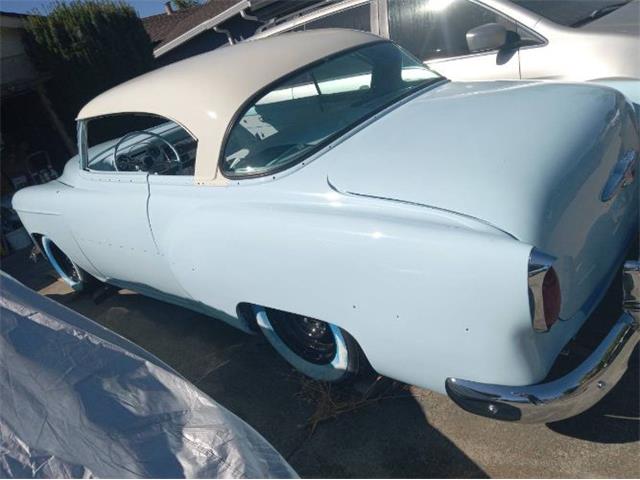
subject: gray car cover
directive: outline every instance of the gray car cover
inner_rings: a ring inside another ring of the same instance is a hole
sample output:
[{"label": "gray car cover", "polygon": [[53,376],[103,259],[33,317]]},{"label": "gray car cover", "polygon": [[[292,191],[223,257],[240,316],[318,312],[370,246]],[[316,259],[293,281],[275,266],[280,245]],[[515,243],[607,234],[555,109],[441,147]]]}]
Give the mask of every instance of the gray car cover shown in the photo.
[{"label": "gray car cover", "polygon": [[31,290],[3,273],[0,277],[0,477],[124,477],[295,478],[296,474],[275,449],[251,427],[207,396],[165,364],[141,348],[75,312]]}]

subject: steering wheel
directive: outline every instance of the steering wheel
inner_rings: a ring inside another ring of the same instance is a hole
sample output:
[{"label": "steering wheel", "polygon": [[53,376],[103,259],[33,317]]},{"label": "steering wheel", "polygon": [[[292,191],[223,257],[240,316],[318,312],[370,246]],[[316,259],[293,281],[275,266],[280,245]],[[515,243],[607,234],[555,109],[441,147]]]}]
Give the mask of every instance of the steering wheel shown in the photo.
[{"label": "steering wheel", "polygon": [[[122,137],[117,143],[114,149],[114,160],[113,164],[116,171],[121,171],[118,167],[118,151],[124,141],[134,136],[144,135],[158,139],[161,142],[167,147],[176,158],[172,159],[165,149],[159,149],[154,146],[153,148],[157,150],[156,155],[160,152],[164,153],[165,161],[169,163],[174,163],[181,164],[180,156],[175,147],[159,134],[147,131],[132,131]],[[131,155],[128,154],[130,149],[143,143],[148,143],[146,142],[136,142],[135,144],[131,145],[126,153],[121,156],[127,159],[127,163],[131,163]]]}]

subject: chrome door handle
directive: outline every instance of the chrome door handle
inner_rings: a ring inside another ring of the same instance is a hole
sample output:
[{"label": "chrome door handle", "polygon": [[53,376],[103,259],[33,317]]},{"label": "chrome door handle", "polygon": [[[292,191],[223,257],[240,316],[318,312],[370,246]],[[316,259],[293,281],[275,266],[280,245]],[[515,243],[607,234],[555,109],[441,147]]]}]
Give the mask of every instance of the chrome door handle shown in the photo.
[{"label": "chrome door handle", "polygon": [[635,181],[636,171],[636,161],[638,154],[635,150],[628,150],[619,158],[605,185],[601,195],[601,201],[606,202],[612,199],[623,189]]}]

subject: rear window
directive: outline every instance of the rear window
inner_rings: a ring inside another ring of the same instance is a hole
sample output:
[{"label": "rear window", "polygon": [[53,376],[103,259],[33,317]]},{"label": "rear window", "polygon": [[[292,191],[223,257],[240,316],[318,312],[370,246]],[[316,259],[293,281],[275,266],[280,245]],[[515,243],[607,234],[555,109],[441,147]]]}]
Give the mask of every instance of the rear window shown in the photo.
[{"label": "rear window", "polygon": [[287,168],[301,161],[313,152],[376,112],[416,90],[441,78],[395,44],[384,42],[364,47],[329,58],[277,83],[256,99],[239,115],[227,138],[221,162],[221,170],[227,177],[246,177],[270,174]]}]

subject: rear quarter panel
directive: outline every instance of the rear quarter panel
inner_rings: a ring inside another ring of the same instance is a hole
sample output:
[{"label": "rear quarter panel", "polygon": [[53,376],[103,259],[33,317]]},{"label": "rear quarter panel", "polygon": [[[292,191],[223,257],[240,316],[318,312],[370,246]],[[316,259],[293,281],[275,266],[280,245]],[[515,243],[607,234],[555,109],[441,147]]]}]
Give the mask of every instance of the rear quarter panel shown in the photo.
[{"label": "rear quarter panel", "polygon": [[175,186],[164,193],[151,189],[151,222],[160,250],[169,259],[173,275],[194,300],[215,308],[228,315],[236,315],[237,304],[244,302],[263,305],[321,319],[339,325],[354,336],[377,372],[444,393],[445,377],[455,376],[499,383],[526,384],[543,378],[549,365],[548,358],[541,358],[531,337],[527,284],[527,262],[531,247],[496,231],[478,231],[438,211],[379,200],[363,199],[337,194],[323,181],[311,186],[300,180],[313,171],[313,164],[294,175],[261,185],[232,186],[224,188]]}]

